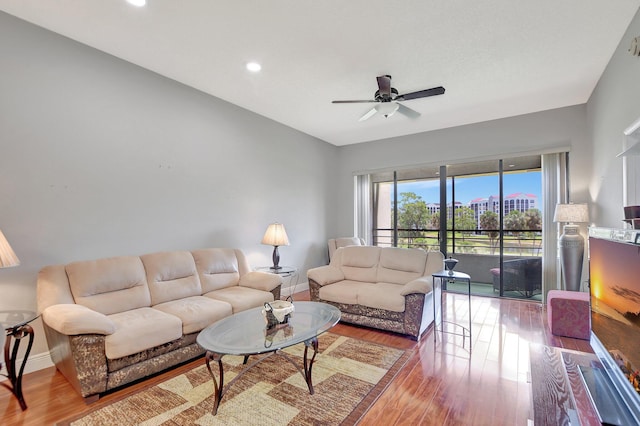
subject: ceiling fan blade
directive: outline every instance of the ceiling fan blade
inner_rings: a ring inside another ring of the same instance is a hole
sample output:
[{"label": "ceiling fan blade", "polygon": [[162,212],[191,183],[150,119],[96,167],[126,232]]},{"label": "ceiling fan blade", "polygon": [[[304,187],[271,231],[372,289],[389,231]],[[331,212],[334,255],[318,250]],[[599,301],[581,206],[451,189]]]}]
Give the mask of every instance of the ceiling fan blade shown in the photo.
[{"label": "ceiling fan blade", "polygon": [[379,89],[379,95],[384,98],[390,98],[391,96],[391,76],[389,75],[385,75],[377,77],[377,81]]},{"label": "ceiling fan blade", "polygon": [[368,103],[377,102],[379,101],[373,100],[335,100],[331,102],[334,103]]},{"label": "ceiling fan blade", "polygon": [[445,88],[441,86],[429,89],[398,95],[395,100],[408,100],[427,97],[438,95],[441,95],[445,93]]},{"label": "ceiling fan blade", "polygon": [[360,121],[364,121],[375,115],[377,111],[376,108],[373,108],[370,110],[362,116],[359,120]]},{"label": "ceiling fan blade", "polygon": [[398,112],[404,115],[409,118],[414,119],[418,118],[421,114],[419,112],[407,107],[402,104],[398,103],[399,107],[397,111]]}]

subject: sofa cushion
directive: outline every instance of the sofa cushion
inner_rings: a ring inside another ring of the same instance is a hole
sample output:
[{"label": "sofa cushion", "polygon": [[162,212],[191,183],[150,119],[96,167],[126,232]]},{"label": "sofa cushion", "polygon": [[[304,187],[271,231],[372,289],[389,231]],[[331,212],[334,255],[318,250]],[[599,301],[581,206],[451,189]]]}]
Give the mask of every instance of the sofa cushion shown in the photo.
[{"label": "sofa cushion", "polygon": [[143,307],[148,307],[152,304],[146,280],[145,269],[139,257],[126,256],[70,263],[65,267],[69,282],[70,289],[76,303],[107,315]]},{"label": "sofa cushion", "polygon": [[215,290],[238,285],[241,274],[241,265],[239,263],[238,258],[234,249],[208,249],[196,250],[192,252],[201,283],[204,294]]},{"label": "sofa cushion", "polygon": [[377,281],[399,284],[404,284],[415,279],[420,277],[424,274],[427,257],[427,253],[423,250],[419,249],[409,249],[388,247],[381,250],[378,270]]},{"label": "sofa cushion", "polygon": [[367,291],[360,291],[358,295],[358,300],[359,304],[368,307],[387,310],[395,312],[404,312],[405,308],[405,296],[401,294],[404,286],[402,285],[391,283],[380,282],[375,284]]},{"label": "sofa cushion", "polygon": [[274,298],[271,292],[259,290],[247,287],[237,286],[232,286],[204,294],[204,296],[217,300],[229,303],[233,308],[233,314],[252,308],[264,306],[264,303],[268,302],[272,302]]},{"label": "sofa cushion", "polygon": [[153,347],[167,343],[182,336],[182,324],[179,318],[156,309],[146,307],[109,315],[116,328],[114,333],[105,337],[105,353],[107,358],[115,359],[130,355]]},{"label": "sofa cushion", "polygon": [[198,296],[202,294],[202,289],[196,268],[195,262],[190,252],[186,251],[174,251],[149,254],[141,256],[146,272],[152,306],[169,301],[176,300],[192,296]]},{"label": "sofa cushion", "polygon": [[232,314],[232,306],[228,303],[202,296],[193,296],[185,298],[166,302],[153,306],[153,308],[180,318],[182,325],[182,330],[183,334],[189,334],[199,331],[215,322]]},{"label": "sofa cushion", "polygon": [[37,306],[40,313],[49,307],[59,304],[72,304],[76,303],[70,290],[67,273],[64,265],[54,265],[44,267],[39,271],[37,279]]},{"label": "sofa cushion", "polygon": [[356,237],[342,237],[344,238],[328,239],[329,261],[332,258],[335,252],[338,248],[355,245],[358,246],[365,245],[363,239]]},{"label": "sofa cushion", "polygon": [[373,291],[375,284],[371,283],[366,283],[355,281],[345,280],[321,287],[319,291],[319,295],[320,299],[336,303],[353,304],[359,304],[359,294],[369,291]]},{"label": "sofa cushion", "polygon": [[[377,265],[379,260],[381,248],[372,246],[349,246],[340,249],[335,253],[340,253],[338,256],[345,279],[354,281],[367,282],[377,282]],[[330,265],[334,265],[333,260]]]}]

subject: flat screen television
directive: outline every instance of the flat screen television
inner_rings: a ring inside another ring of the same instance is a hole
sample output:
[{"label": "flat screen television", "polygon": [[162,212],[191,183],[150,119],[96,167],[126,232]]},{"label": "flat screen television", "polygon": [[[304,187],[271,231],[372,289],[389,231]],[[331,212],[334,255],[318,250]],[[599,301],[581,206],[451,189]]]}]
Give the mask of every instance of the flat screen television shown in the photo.
[{"label": "flat screen television", "polygon": [[640,368],[640,232],[632,230],[619,230],[600,228],[589,228],[589,259],[592,333],[590,343],[599,360],[589,367],[581,368],[582,375],[601,420],[605,424],[622,425],[640,425],[640,374],[637,369]]}]

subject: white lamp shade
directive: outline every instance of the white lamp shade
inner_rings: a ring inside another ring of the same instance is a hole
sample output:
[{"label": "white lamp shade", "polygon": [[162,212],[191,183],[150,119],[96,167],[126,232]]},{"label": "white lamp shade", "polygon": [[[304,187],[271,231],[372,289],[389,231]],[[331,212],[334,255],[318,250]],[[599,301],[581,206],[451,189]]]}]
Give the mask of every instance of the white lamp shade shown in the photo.
[{"label": "white lamp shade", "polygon": [[577,223],[586,223],[589,221],[589,217],[588,208],[587,204],[557,204],[556,207],[553,222]]},{"label": "white lamp shade", "polygon": [[289,246],[289,241],[284,225],[279,223],[273,223],[268,226],[266,231],[262,240],[262,244],[276,246]]},{"label": "white lamp shade", "polygon": [[0,233],[0,268],[10,267],[19,265],[20,261],[9,244],[1,230]]}]

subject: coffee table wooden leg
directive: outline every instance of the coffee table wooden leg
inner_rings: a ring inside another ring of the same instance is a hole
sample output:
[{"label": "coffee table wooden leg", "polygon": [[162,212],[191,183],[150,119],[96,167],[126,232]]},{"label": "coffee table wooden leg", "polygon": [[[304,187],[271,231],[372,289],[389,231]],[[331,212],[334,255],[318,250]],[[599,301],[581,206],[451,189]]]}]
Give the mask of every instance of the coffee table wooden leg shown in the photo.
[{"label": "coffee table wooden leg", "polygon": [[[314,390],[312,382],[312,369],[313,363],[318,352],[318,341],[317,337],[312,338],[312,339],[305,341],[304,360],[304,374],[305,380],[308,386],[310,394],[314,395]],[[308,352],[309,346],[312,346],[314,351],[312,356],[310,360],[308,360]]]},{"label": "coffee table wooden leg", "polygon": [[[222,355],[215,353],[207,351],[205,356],[206,364],[208,370],[212,378],[214,386],[214,406],[211,413],[215,416],[221,400],[223,395],[224,379],[222,359]],[[219,383],[218,383],[210,365],[210,361],[218,362],[219,376]]]}]

